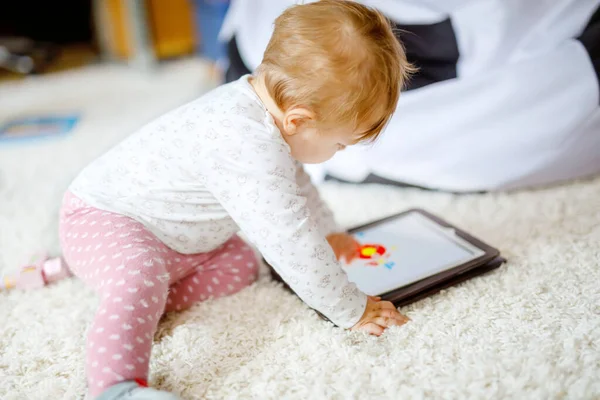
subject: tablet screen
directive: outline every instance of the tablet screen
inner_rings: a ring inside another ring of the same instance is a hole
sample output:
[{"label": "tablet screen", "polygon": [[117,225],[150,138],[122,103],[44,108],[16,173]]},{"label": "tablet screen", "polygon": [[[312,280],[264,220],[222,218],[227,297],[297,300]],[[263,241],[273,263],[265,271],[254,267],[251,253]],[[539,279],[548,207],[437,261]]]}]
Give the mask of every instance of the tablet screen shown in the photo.
[{"label": "tablet screen", "polygon": [[370,295],[379,295],[412,283],[468,262],[485,254],[485,252],[456,235],[453,230],[442,226],[417,212],[412,212],[352,234],[361,245],[359,257],[344,266],[350,281],[354,282],[362,291]]}]

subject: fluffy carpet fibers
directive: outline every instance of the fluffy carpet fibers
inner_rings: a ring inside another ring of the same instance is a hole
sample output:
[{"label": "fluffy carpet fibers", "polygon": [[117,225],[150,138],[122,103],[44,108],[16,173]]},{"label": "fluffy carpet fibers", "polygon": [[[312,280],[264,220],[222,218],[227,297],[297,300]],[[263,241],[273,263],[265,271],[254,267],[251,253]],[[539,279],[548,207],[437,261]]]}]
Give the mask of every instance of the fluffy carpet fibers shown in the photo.
[{"label": "fluffy carpet fibers", "polygon": [[[416,206],[430,210],[498,247],[510,261],[498,270],[402,309],[413,320],[405,327],[390,329],[380,338],[340,330],[323,321],[264,274],[258,283],[234,296],[198,305],[185,312],[169,315],[159,327],[152,355],[151,383],[189,399],[466,399],[600,399],[600,178],[537,190],[479,195],[456,195],[377,186],[324,185],[321,190],[343,224],[350,226]],[[28,112],[80,111],[83,119],[71,136],[23,144],[0,145],[0,271],[13,272],[31,253],[44,248],[57,250],[57,210],[61,195],[78,170],[120,138],[156,114],[197,95],[209,85],[202,78],[202,66],[192,62],[167,66],[150,78],[119,67],[96,67],[78,72],[0,86],[0,120]],[[95,295],[74,278],[36,291],[0,293],[0,399],[76,399],[84,397],[84,337],[97,303]]]}]

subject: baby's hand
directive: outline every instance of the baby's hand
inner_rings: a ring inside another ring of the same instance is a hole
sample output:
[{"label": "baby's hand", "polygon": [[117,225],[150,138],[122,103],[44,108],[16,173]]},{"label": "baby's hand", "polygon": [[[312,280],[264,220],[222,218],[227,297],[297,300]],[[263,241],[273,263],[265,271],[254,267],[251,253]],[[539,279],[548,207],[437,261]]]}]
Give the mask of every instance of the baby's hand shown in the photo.
[{"label": "baby's hand", "polygon": [[391,326],[399,326],[408,322],[409,318],[399,313],[395,306],[390,301],[383,301],[378,297],[368,296],[367,306],[366,307],[362,317],[350,330],[360,330],[365,331],[375,336],[379,336],[383,333],[385,329]]},{"label": "baby's hand", "polygon": [[332,248],[338,260],[344,259],[346,263],[350,263],[358,254],[358,250],[360,245],[352,236],[346,233],[334,233],[327,236],[327,240]]}]

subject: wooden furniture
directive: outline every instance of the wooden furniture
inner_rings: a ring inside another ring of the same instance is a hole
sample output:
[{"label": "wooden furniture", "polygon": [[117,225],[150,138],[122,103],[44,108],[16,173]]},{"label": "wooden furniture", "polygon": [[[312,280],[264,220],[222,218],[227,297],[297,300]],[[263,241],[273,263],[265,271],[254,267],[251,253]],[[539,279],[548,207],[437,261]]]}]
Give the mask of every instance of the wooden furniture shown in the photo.
[{"label": "wooden furniture", "polygon": [[113,59],[126,60],[141,67],[151,67],[157,59],[170,58],[194,53],[196,46],[196,30],[194,24],[194,17],[192,3],[188,0],[94,0],[94,14],[98,43],[104,56]]}]

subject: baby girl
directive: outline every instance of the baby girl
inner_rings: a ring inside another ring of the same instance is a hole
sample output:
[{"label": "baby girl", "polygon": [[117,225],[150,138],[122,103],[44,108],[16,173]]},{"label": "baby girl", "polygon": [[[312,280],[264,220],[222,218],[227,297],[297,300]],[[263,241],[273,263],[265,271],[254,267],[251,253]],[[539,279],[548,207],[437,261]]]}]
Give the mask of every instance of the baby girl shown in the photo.
[{"label": "baby girl", "polygon": [[100,303],[87,337],[86,362],[89,397],[101,399],[176,399],[176,395],[146,387],[153,336],[163,313],[181,310],[203,300],[233,294],[257,280],[258,261],[251,247],[236,234],[240,230],[304,301],[339,326],[379,335],[388,327],[406,322],[391,303],[367,296],[349,282],[337,258],[351,258],[356,250],[354,239],[340,230],[302,167],[302,163],[321,163],[349,145],[376,140],[394,111],[402,84],[411,68],[387,20],[377,11],[349,1],[326,0],[290,8],[277,19],[272,37],[257,73],[223,86],[149,123],[85,168],[73,182],[64,197],[60,222],[60,238],[64,256],[73,272],[100,295]]}]

